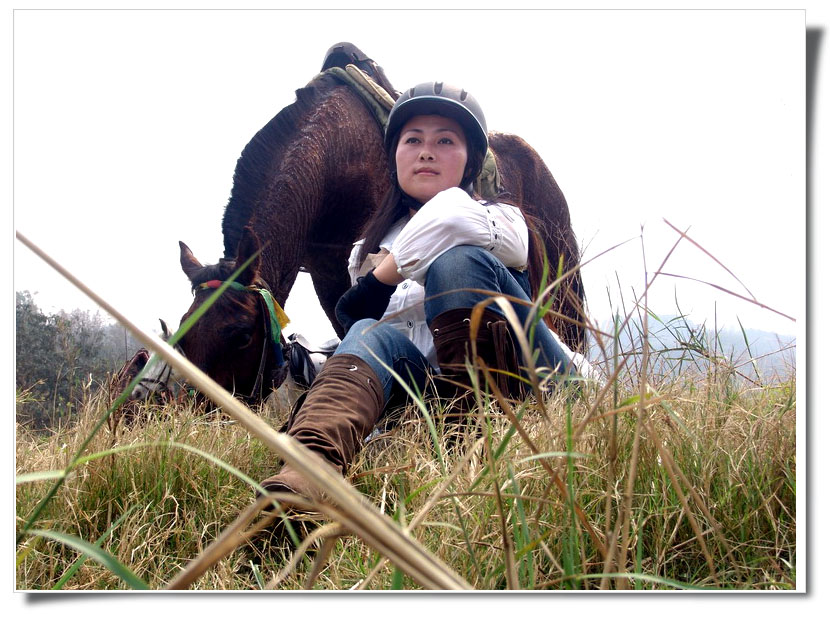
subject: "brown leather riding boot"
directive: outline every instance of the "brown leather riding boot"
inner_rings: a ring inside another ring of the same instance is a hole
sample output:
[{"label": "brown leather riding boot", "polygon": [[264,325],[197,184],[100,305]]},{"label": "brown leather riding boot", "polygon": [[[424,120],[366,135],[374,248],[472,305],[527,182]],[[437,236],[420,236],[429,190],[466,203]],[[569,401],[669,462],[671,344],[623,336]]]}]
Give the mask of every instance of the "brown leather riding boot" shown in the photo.
[{"label": "brown leather riding boot", "polygon": [[[383,388],[372,368],[360,358],[349,354],[333,355],[326,363],[314,381],[300,409],[290,417],[287,427],[287,434],[291,436],[327,461],[344,474],[362,442],[372,431],[384,407]],[[260,484],[268,491],[293,493],[312,499],[321,499],[322,493],[295,470],[286,464],[279,473],[265,480]]]},{"label": "brown leather riding boot", "polygon": [[[430,324],[442,377],[448,381],[439,386],[439,391],[444,398],[457,400],[454,412],[469,412],[474,406],[474,397],[470,391],[471,379],[465,363],[472,360],[470,325],[472,309],[460,308],[441,313]],[[526,385],[516,377],[520,371],[517,354],[512,335],[506,320],[494,311],[485,308],[482,314],[478,329],[475,335],[476,353],[482,359],[499,386],[499,390],[507,397],[521,398],[526,391]],[[484,374],[479,373],[478,382],[481,389],[485,388]]]}]

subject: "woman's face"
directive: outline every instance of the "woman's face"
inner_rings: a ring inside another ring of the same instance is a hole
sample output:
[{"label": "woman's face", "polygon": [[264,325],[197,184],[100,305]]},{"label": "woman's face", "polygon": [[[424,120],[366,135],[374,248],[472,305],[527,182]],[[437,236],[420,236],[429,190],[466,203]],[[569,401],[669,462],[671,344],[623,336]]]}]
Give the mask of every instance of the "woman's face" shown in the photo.
[{"label": "woman's face", "polygon": [[453,119],[436,115],[415,116],[403,126],[396,151],[396,161],[398,184],[403,191],[424,204],[442,190],[459,186],[463,177],[467,161],[467,145],[465,136],[461,125]]}]

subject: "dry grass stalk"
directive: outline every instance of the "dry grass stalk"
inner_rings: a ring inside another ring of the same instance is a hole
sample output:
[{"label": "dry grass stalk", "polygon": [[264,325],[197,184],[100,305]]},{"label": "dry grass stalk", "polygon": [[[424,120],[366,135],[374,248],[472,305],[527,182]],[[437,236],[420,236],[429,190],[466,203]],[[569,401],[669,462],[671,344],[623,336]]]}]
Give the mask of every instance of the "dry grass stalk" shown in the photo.
[{"label": "dry grass stalk", "polygon": [[190,562],[181,573],[166,586],[166,590],[182,590],[186,589],[221,559],[231,553],[242,543],[246,540],[245,530],[255,516],[269,504],[270,500],[266,497],[262,497],[245,509],[199,557]]},{"label": "dry grass stalk", "polygon": [[317,539],[324,539],[324,544],[315,560],[314,566],[304,585],[306,589],[311,588],[323,565],[335,543],[337,538],[345,534],[340,524],[332,523],[318,527],[308,535],[293,553],[287,565],[265,586],[265,590],[273,590],[290,576],[303,558],[306,552]]}]

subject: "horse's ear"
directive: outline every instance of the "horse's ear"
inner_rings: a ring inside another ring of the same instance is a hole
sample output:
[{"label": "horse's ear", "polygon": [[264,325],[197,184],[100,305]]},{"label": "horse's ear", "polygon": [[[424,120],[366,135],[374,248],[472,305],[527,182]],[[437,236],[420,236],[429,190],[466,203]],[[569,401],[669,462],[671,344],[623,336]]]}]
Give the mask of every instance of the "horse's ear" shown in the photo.
[{"label": "horse's ear", "polygon": [[195,273],[203,267],[201,263],[197,260],[188,246],[181,241],[179,241],[180,249],[180,261],[182,269],[189,279],[193,281]]},{"label": "horse's ear", "polygon": [[139,370],[145,366],[150,359],[150,355],[147,349],[142,348],[137,351],[133,358],[133,362],[137,365]]},{"label": "horse's ear", "polygon": [[237,249],[236,266],[245,263],[249,258],[254,257],[253,261],[249,265],[241,274],[237,280],[242,283],[247,284],[253,284],[258,277],[261,264],[261,257],[259,253],[261,246],[258,238],[249,225],[243,229],[242,235]]},{"label": "horse's ear", "polygon": [[170,339],[171,335],[165,322],[163,319],[159,318],[159,321],[162,328],[162,335],[165,340]]}]

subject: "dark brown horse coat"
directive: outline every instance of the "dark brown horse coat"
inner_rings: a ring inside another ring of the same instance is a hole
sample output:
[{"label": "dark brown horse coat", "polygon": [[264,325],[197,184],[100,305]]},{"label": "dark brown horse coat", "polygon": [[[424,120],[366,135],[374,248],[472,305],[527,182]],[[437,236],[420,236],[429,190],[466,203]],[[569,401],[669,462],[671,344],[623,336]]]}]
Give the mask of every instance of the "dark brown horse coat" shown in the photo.
[{"label": "dark brown horse coat", "polygon": [[[242,282],[268,286],[279,304],[284,306],[301,266],[309,272],[321,305],[339,336],[343,334],[334,314],[335,303],[350,284],[346,268],[350,248],[380,203],[390,183],[381,128],[365,103],[350,87],[325,71],[296,93],[296,102],[283,109],[250,140],[237,162],[231,194],[222,222],[225,258],[218,265],[202,266],[182,243],[182,265],[197,295],[189,313],[208,295],[198,290],[199,282],[229,277],[238,254],[241,262],[262,241],[263,251]],[[554,274],[561,254],[565,271],[578,266],[579,253],[571,226],[568,206],[557,184],[537,153],[518,136],[494,133],[489,136],[507,198],[520,205],[541,237]],[[191,360],[227,387],[243,391],[253,384],[239,362],[230,376],[226,372],[228,355],[238,353],[242,342],[259,333],[256,323],[240,337],[224,327],[231,323],[239,334],[245,317],[257,315],[254,301],[242,302],[243,295],[234,292],[227,301],[212,308],[182,340],[182,348]],[[553,309],[565,317],[554,319],[553,328],[572,349],[580,351],[584,331],[572,321],[582,319],[584,293],[578,269],[557,292]],[[395,98],[396,94],[378,66],[348,43],[331,48],[323,68],[355,61]]]}]

